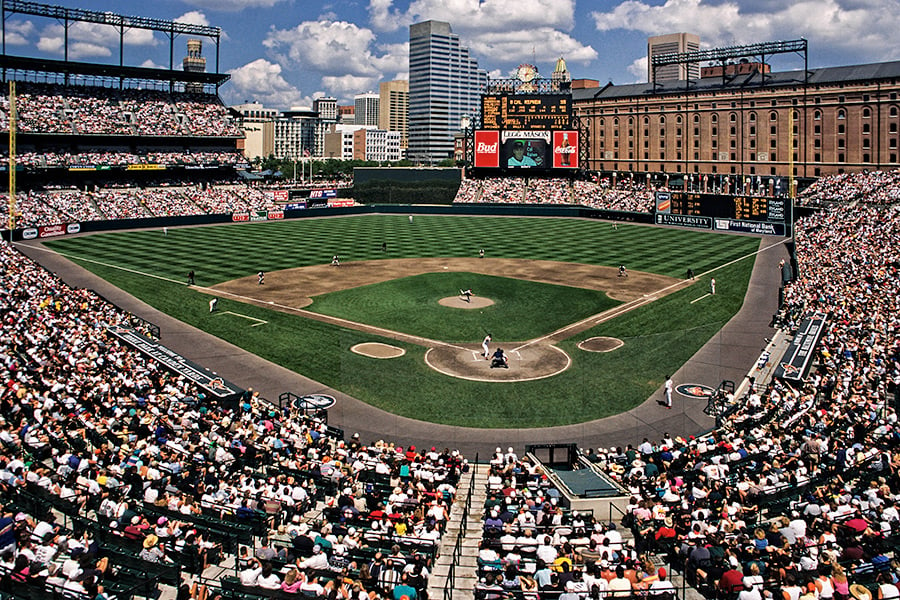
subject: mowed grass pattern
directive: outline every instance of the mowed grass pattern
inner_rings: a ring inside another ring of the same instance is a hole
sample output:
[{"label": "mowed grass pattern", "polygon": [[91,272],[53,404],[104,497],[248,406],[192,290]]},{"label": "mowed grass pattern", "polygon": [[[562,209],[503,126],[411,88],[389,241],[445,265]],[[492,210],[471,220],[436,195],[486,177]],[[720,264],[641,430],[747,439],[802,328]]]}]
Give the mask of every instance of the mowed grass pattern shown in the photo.
[{"label": "mowed grass pattern", "polygon": [[[753,238],[658,228],[569,219],[493,218],[416,216],[411,225],[404,214],[179,229],[125,232],[56,240],[48,244],[58,251],[138,271],[132,272],[80,260],[75,261],[159,309],[256,354],[390,412],[424,420],[471,427],[518,428],[574,424],[619,413],[644,401],[660,384],[726,323],[741,305],[753,263],[752,256],[715,272],[719,293],[693,306],[689,303],[707,291],[709,277],[698,277],[695,284],[616,320],[600,325],[560,345],[575,359],[571,368],[559,376],[538,381],[500,384],[465,381],[437,374],[424,364],[425,348],[223,299],[219,311],[232,311],[268,321],[263,327],[250,327],[251,322],[228,315],[209,315],[206,296],[183,285],[187,271],[194,269],[202,286],[266,270],[325,263],[337,252],[347,260],[382,259],[381,242],[388,243],[388,258],[427,256],[474,256],[482,245],[489,256],[535,258],[627,267],[680,277],[689,266],[698,273],[754,252],[760,240]],[[405,347],[407,355],[387,361],[367,358],[348,351],[353,344],[366,341],[379,341]],[[603,354],[581,352],[574,347],[577,341],[596,335],[613,335],[627,342],[619,351]],[[531,315],[537,322],[547,316],[536,312]],[[151,273],[173,281],[152,278],[140,273]]]},{"label": "mowed grass pattern", "polygon": [[[441,341],[459,343],[480,341],[488,331],[498,340],[515,341],[529,340],[620,304],[598,291],[471,273],[450,272],[446,273],[429,273],[317,296],[308,310]],[[479,309],[464,309],[442,306],[437,302],[442,298],[456,295],[460,289],[472,288],[477,295],[492,299],[495,304]]]},{"label": "mowed grass pattern", "polygon": [[[263,271],[330,263],[332,256],[338,253],[344,262],[391,258],[440,257],[474,257],[484,247],[487,257],[534,259],[616,266],[624,263],[628,268],[682,278],[688,267],[700,273],[754,250],[758,241],[739,236],[621,224],[616,228],[605,222],[577,219],[472,217],[416,215],[412,224],[405,215],[375,215],[170,229],[167,236],[160,229],[98,234],[86,237],[55,240],[48,244],[56,250],[181,281],[191,269],[197,273],[197,285],[209,285]],[[387,253],[380,251],[383,242],[387,244]]]}]

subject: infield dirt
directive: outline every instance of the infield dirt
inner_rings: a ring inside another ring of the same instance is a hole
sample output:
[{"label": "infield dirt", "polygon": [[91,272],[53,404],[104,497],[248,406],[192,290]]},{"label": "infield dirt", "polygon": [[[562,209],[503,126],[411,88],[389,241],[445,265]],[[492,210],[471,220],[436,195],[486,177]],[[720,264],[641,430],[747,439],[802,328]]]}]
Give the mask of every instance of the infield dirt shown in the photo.
[{"label": "infield dirt", "polygon": [[615,268],[584,264],[534,260],[462,258],[422,258],[418,259],[391,259],[342,263],[339,267],[328,264],[283,270],[266,274],[265,284],[258,286],[256,273],[210,287],[212,291],[233,294],[248,302],[266,305],[270,302],[295,309],[306,307],[312,303],[313,296],[425,273],[438,272],[467,272],[605,291],[612,299],[627,302],[664,288],[679,281],[671,277],[639,272],[630,272],[628,277],[619,277]]},{"label": "infield dirt", "polygon": [[512,351],[510,369],[491,369],[488,361],[478,360],[479,344],[451,344],[341,320],[341,324],[362,331],[428,347],[426,362],[436,370],[450,376],[482,381],[513,382],[552,376],[566,370],[571,363],[570,357],[553,344],[594,326],[600,320],[623,314],[632,308],[666,295],[691,283],[670,277],[631,271],[627,277],[620,277],[616,268],[573,263],[532,260],[464,258],[426,258],[422,259],[393,259],[343,263],[339,266],[321,265],[266,273],[265,284],[258,286],[256,274],[222,283],[207,289],[211,293],[228,294],[234,299],[285,312],[300,313],[309,318],[334,323],[336,318],[301,310],[312,303],[316,295],[432,272],[470,272],[601,291],[624,304],[534,341],[493,340],[492,348],[502,343]]}]

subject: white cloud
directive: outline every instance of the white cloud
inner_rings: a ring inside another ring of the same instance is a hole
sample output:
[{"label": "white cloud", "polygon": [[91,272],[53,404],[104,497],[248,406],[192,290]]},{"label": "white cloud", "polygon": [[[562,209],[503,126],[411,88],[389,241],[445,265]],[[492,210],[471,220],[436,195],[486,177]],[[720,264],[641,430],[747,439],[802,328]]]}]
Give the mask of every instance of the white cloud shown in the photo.
[{"label": "white cloud", "polygon": [[369,0],[368,9],[372,28],[379,31],[393,31],[416,22],[432,19],[451,23],[454,33],[458,34],[463,45],[469,47],[476,56],[489,59],[494,62],[503,61],[509,64],[537,61],[554,61],[561,56],[570,61],[586,63],[599,57],[594,48],[577,40],[568,33],[575,26],[575,0],[414,0],[404,12],[394,7],[393,0]]},{"label": "white cloud", "polygon": [[299,89],[287,82],[282,75],[282,67],[265,59],[260,58],[238,68],[229,71],[232,85],[226,88],[226,95],[235,103],[251,100],[258,101],[268,107],[285,109],[291,106],[311,104],[311,100],[303,96]]},{"label": "white cloud", "polygon": [[213,10],[233,12],[242,10],[246,8],[269,8],[283,1],[284,0],[184,0],[185,3],[202,8]]},{"label": "white cloud", "polygon": [[26,45],[32,42],[28,39],[37,31],[32,21],[28,20],[20,21],[12,21],[6,22],[5,31],[6,36],[5,40],[7,45]]},{"label": "white cloud", "polygon": [[[119,46],[119,34],[117,29],[111,26],[97,23],[75,22],[70,25],[68,34],[69,40],[69,58],[77,58],[99,56],[112,56],[112,49]],[[37,45],[38,49],[49,53],[64,54],[64,27],[59,24],[53,24],[45,27],[41,32]],[[124,44],[135,46],[154,46],[159,43],[152,31],[137,29],[127,29],[124,36]]]},{"label": "white cloud", "polygon": [[599,54],[590,46],[585,46],[564,32],[548,28],[536,28],[525,35],[521,32],[515,31],[476,36],[469,46],[471,50],[481,56],[493,57],[509,64],[525,62],[552,63],[562,56],[569,62],[588,62],[597,58]]},{"label": "white cloud", "polygon": [[350,75],[341,75],[339,76],[327,75],[322,77],[322,84],[331,94],[339,99],[344,98],[351,98],[355,95],[365,91],[377,91],[381,76],[367,77],[361,77]]},{"label": "white cloud", "polygon": [[393,30],[417,22],[430,19],[450,22],[456,31],[472,31],[495,32],[515,30],[524,31],[534,27],[547,27],[568,30],[574,26],[575,0],[413,0],[404,13],[393,7],[393,0],[369,0],[370,19],[376,29]]},{"label": "white cloud", "polygon": [[173,20],[177,22],[186,24],[202,26],[209,26],[210,22],[204,13],[200,11],[189,11]]},{"label": "white cloud", "polygon": [[632,62],[626,70],[635,77],[635,82],[644,82],[648,81],[648,74],[649,62],[647,56],[645,55]]},{"label": "white cloud", "polygon": [[283,30],[272,28],[262,43],[268,48],[273,58],[284,67],[294,69],[311,70],[326,74],[341,73],[359,77],[377,77],[379,73],[375,62],[386,59],[373,54],[370,47],[375,38],[374,33],[370,30],[345,21],[330,21],[321,20],[303,22],[291,29]]},{"label": "white cloud", "polygon": [[151,59],[147,59],[141,63],[140,67],[146,68],[161,69],[167,69],[167,67],[160,65],[156,63]]},{"label": "white cloud", "polygon": [[410,24],[405,16],[397,9],[393,7],[393,0],[370,0],[368,8],[370,25],[377,31],[394,31],[402,27]]},{"label": "white cloud", "polygon": [[896,0],[866,0],[859,2],[836,0],[807,0],[775,4],[764,2],[757,5],[729,0],[715,4],[704,0],[668,0],[659,6],[642,0],[626,0],[607,12],[593,11],[591,15],[599,32],[619,29],[653,35],[684,31],[698,33],[704,45],[718,46],[803,37],[810,40],[810,49],[819,48],[823,52],[837,49],[857,54],[861,57],[871,57],[873,48],[884,48],[888,54],[883,59],[900,56],[895,39],[900,22],[900,9]]},{"label": "white cloud", "polygon": [[112,51],[108,47],[96,44],[85,42],[77,42],[69,44],[68,58],[75,59],[93,57],[107,57],[112,55]]}]

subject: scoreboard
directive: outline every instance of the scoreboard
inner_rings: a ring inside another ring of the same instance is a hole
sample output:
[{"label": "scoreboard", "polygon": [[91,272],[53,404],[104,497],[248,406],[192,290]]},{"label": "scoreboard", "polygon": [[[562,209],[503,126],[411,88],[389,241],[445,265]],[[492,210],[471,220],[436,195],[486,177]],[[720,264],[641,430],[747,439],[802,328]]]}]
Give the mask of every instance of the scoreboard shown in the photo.
[{"label": "scoreboard", "polygon": [[712,229],[783,235],[789,230],[789,199],[747,195],[732,196],[728,195],[684,192],[658,192],[656,206],[656,223],[663,224]]},{"label": "scoreboard", "polygon": [[731,196],[716,194],[710,194],[675,192],[670,192],[671,207],[669,212],[673,214],[699,216],[704,216],[754,221],[773,221],[784,222],[786,214],[786,199],[782,198],[747,196]]},{"label": "scoreboard", "polygon": [[489,94],[482,96],[482,128],[489,130],[517,130],[522,131],[545,130],[567,130],[571,127],[572,107],[571,95],[525,94]]}]

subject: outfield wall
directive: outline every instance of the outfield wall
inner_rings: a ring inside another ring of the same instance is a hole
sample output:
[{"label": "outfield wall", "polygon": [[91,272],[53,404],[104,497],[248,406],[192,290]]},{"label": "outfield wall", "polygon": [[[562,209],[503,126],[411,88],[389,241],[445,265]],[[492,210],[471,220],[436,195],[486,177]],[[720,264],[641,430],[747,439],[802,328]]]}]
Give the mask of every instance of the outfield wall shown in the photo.
[{"label": "outfield wall", "polygon": [[[373,214],[501,216],[556,217],[603,219],[613,221],[649,224],[655,223],[655,214],[589,208],[575,205],[494,204],[480,203],[466,203],[449,205],[396,205],[384,204],[269,211],[252,211],[248,213],[222,214],[93,221],[13,230],[12,241],[46,239],[68,235],[130,229],[144,229],[257,221]],[[817,210],[807,207],[795,207],[794,218],[801,218]],[[0,233],[3,239],[10,240],[9,229],[2,229]]]},{"label": "outfield wall", "polygon": [[[503,216],[590,218],[649,224],[653,223],[653,215],[648,213],[634,213],[586,208],[575,205],[563,206],[520,204],[480,204],[431,205],[362,205],[347,207],[321,208],[277,211],[253,211],[246,213],[143,218],[139,219],[106,220],[17,229],[13,231],[12,240],[19,241],[37,239],[48,239],[69,235],[129,229],[159,229],[170,227],[281,220],[302,218],[331,217],[370,214]],[[9,241],[11,233],[7,230],[0,230],[1,237]]]}]

